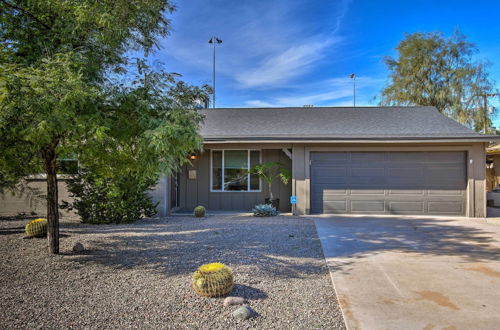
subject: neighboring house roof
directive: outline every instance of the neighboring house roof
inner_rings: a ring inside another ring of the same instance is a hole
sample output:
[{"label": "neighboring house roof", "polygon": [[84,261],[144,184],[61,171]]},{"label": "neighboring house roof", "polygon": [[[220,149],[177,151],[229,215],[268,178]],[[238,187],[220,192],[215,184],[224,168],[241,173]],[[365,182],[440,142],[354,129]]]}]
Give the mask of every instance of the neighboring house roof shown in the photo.
[{"label": "neighboring house roof", "polygon": [[435,107],[292,107],[288,108],[227,108],[205,109],[200,111],[205,117],[200,133],[206,142],[229,141],[331,141],[372,140],[384,141],[423,140],[437,140],[498,141],[499,137],[480,134],[439,113]]},{"label": "neighboring house roof", "polygon": [[486,151],[488,155],[491,155],[500,154],[500,143],[494,143],[487,147]]}]

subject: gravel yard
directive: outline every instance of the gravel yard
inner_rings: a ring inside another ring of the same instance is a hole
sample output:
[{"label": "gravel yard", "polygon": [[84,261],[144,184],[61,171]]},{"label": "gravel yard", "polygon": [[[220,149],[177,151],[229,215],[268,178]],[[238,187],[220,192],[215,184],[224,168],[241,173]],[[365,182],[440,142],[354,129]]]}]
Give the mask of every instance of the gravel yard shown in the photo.
[{"label": "gravel yard", "polygon": [[[176,216],[158,219],[149,219],[126,225],[86,225],[63,219],[61,226],[61,255],[47,256],[46,239],[22,239],[25,221],[0,221],[0,328],[45,328],[84,328],[243,329],[247,328],[270,329],[345,329],[313,221],[306,218],[285,217],[261,218],[231,215],[213,215],[203,219]],[[238,306],[223,307],[223,298],[205,298],[197,296],[190,287],[192,273],[199,265],[209,262],[222,262],[233,268],[236,285],[231,295],[245,297],[258,315],[246,321],[238,321],[230,315]],[[80,254],[72,253],[71,248],[75,242],[81,242],[87,250]]]}]

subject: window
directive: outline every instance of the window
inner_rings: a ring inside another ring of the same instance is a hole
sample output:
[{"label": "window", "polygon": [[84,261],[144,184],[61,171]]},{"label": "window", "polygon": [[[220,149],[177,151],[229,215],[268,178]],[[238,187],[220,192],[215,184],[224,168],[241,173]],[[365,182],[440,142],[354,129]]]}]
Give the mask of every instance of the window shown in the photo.
[{"label": "window", "polygon": [[260,163],[260,151],[256,150],[212,150],[211,175],[211,191],[260,191],[260,180],[258,176],[248,174],[249,169],[253,166]]}]

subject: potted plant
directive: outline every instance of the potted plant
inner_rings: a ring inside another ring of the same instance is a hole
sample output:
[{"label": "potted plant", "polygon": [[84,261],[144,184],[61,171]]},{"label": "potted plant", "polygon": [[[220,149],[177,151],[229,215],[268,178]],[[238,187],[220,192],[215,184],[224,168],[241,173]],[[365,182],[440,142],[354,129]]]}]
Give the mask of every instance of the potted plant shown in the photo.
[{"label": "potted plant", "polygon": [[290,171],[284,167],[283,163],[277,162],[265,162],[260,164],[254,165],[249,171],[250,174],[254,174],[265,181],[268,185],[269,193],[269,198],[265,198],[265,203],[273,206],[277,209],[279,209],[279,199],[275,199],[272,193],[272,184],[275,179],[279,178],[282,183],[286,184],[290,181],[291,175]]}]

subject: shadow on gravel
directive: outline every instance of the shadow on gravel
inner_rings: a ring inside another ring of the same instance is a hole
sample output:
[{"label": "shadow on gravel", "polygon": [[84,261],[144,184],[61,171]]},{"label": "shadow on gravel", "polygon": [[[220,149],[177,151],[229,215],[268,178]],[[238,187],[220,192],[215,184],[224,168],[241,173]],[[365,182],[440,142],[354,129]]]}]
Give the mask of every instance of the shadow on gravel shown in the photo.
[{"label": "shadow on gravel", "polygon": [[[286,278],[301,278],[312,274],[325,273],[325,269],[321,247],[314,224],[310,219],[285,217],[265,218],[257,219],[250,217],[212,216],[201,220],[188,217],[178,217],[156,220],[145,220],[129,225],[119,225],[93,226],[89,225],[69,226],[63,230],[82,239],[86,248],[90,247],[86,255],[74,255],[71,260],[80,263],[99,263],[118,269],[140,267],[161,272],[167,276],[190,274],[202,264],[212,262],[222,262],[232,267],[240,265],[255,267],[271,276]],[[250,296],[263,297],[265,293],[249,287],[241,291]]]},{"label": "shadow on gravel", "polygon": [[265,299],[269,296],[264,292],[256,288],[250,286],[238,284],[235,284],[234,288],[230,295],[232,296],[241,297],[247,300],[258,300]]},{"label": "shadow on gravel", "polygon": [[25,228],[23,227],[14,227],[10,228],[6,228],[0,229],[0,235],[8,235],[24,233]]}]

